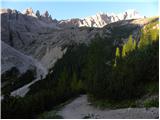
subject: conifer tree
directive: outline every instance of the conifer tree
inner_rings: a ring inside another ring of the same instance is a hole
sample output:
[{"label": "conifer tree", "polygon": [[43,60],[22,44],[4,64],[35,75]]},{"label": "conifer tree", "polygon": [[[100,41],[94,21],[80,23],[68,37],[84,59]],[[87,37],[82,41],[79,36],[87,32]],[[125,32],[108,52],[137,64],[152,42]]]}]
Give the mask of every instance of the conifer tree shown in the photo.
[{"label": "conifer tree", "polygon": [[128,41],[123,45],[122,52],[122,57],[127,56],[125,55],[132,51],[136,48],[136,41],[134,40],[133,42],[132,35],[130,35]]},{"label": "conifer tree", "polygon": [[118,47],[116,49],[116,55],[115,60],[114,67],[116,67],[117,61],[120,56],[120,51]]},{"label": "conifer tree", "polygon": [[67,73],[67,72],[65,68],[64,69],[60,75],[60,78],[58,80],[57,91],[58,89],[59,94],[63,94],[66,89]]},{"label": "conifer tree", "polygon": [[135,50],[137,46],[136,44],[136,40],[134,40],[133,45],[133,50]]},{"label": "conifer tree", "polygon": [[120,57],[120,51],[118,47],[116,49],[116,57]]},{"label": "conifer tree", "polygon": [[71,87],[72,91],[75,92],[76,92],[78,88],[76,87],[78,87],[77,83],[78,84],[77,80],[77,76],[75,72],[74,72],[72,76]]},{"label": "conifer tree", "polygon": [[126,51],[127,53],[133,50],[133,45],[134,47],[132,39],[132,35],[130,35],[128,40],[126,44]]},{"label": "conifer tree", "polygon": [[78,89],[80,92],[81,90],[82,92],[83,86],[82,80],[79,80],[78,83]]},{"label": "conifer tree", "polygon": [[122,50],[122,57],[125,57],[126,55],[126,44],[124,44]]},{"label": "conifer tree", "polygon": [[140,40],[138,46],[138,48],[141,48],[145,46],[146,45],[146,41],[145,38],[146,40],[145,34],[145,30],[143,29],[142,28],[141,33]]},{"label": "conifer tree", "polygon": [[39,17],[40,17],[40,13],[38,9],[36,12],[36,16]]}]

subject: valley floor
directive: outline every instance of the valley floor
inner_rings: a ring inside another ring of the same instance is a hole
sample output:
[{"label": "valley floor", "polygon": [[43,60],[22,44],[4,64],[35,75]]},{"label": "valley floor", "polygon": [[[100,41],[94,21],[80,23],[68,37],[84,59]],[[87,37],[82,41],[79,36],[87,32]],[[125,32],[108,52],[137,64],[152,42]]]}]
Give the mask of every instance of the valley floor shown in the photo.
[{"label": "valley floor", "polygon": [[94,107],[89,103],[87,99],[87,95],[81,95],[81,96],[77,98],[70,103],[65,106],[58,112],[58,115],[62,116],[65,119],[71,119],[75,118],[77,119],[88,118],[111,119],[115,119],[117,118],[122,119],[126,118],[131,119],[129,118],[135,119],[145,118],[147,119],[152,118],[158,118],[159,116],[159,108],[154,108],[154,107],[146,109],[147,108],[133,108],[115,109],[108,109],[102,110]]}]

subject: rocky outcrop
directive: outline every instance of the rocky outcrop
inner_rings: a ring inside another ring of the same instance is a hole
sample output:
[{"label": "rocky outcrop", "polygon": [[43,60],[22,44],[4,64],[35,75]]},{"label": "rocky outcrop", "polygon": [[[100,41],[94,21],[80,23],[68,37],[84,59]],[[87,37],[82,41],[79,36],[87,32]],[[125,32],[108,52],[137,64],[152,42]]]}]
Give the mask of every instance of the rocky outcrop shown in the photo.
[{"label": "rocky outcrop", "polygon": [[48,12],[49,11],[46,11],[41,15],[39,10],[35,11],[37,12],[35,14],[32,8],[26,8],[28,9],[24,10],[23,14],[25,15],[29,15],[33,17],[35,17],[42,21],[47,23],[51,23],[54,22],[51,16]]},{"label": "rocky outcrop", "polygon": [[24,12],[25,15],[28,15],[35,16],[35,15],[32,8],[27,8]]}]

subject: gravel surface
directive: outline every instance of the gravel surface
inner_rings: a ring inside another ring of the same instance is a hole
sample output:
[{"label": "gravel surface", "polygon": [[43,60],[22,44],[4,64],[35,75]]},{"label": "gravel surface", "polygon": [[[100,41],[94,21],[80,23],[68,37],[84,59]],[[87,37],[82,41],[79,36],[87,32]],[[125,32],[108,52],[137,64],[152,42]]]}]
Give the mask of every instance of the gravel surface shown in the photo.
[{"label": "gravel surface", "polygon": [[77,98],[70,103],[65,106],[57,113],[60,115],[65,119],[74,119],[91,118],[97,118],[102,119],[100,118],[109,119],[117,119],[115,118],[124,119],[141,119],[139,118],[151,119],[158,118],[159,116],[159,108],[148,108],[150,109],[142,108],[131,108],[117,109],[113,109],[115,110],[109,109],[101,110],[90,105],[90,104],[87,100],[87,96],[85,95],[81,95],[81,96]]}]

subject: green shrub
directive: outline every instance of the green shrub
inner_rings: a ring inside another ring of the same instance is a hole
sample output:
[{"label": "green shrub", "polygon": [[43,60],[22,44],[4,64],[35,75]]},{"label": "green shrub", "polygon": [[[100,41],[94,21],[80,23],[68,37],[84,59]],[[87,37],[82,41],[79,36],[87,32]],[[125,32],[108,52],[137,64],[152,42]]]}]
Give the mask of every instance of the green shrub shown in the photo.
[{"label": "green shrub", "polygon": [[148,108],[151,107],[159,107],[159,99],[152,99],[144,101],[144,107]]},{"label": "green shrub", "polygon": [[50,112],[46,112],[38,116],[39,119],[62,119],[63,117],[62,116],[58,115],[56,111],[52,111]]},{"label": "green shrub", "polygon": [[6,83],[2,88],[2,94],[4,94],[4,95],[9,93],[12,92],[12,91],[17,89],[34,80],[36,76],[36,71],[34,70],[27,70],[25,73],[21,74],[19,73],[18,69],[13,67],[12,69],[3,74],[2,75],[2,81],[5,81]]}]

